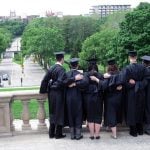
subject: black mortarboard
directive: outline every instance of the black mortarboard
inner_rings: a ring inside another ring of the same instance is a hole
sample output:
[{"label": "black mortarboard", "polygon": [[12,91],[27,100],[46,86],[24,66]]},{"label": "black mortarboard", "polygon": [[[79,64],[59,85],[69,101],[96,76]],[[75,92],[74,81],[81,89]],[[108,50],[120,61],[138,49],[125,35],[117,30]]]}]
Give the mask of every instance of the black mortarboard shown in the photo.
[{"label": "black mortarboard", "polygon": [[65,52],[61,51],[59,52],[54,52],[54,53],[56,57],[56,59],[59,59],[64,57]]},{"label": "black mortarboard", "polygon": [[150,56],[146,55],[140,58],[144,61],[143,62],[147,64],[150,63]]},{"label": "black mortarboard", "polygon": [[72,58],[71,60],[70,58],[70,63],[72,66],[76,66],[78,64],[79,60],[79,58]]},{"label": "black mortarboard", "polygon": [[110,58],[112,59],[107,60],[108,65],[112,65],[116,64],[116,62],[114,58]]},{"label": "black mortarboard", "polygon": [[137,56],[137,52],[135,51],[129,51],[128,54],[129,56],[133,57]]},{"label": "black mortarboard", "polygon": [[97,63],[98,59],[96,58],[93,58],[85,60],[89,62],[89,64],[94,64],[95,65]]}]

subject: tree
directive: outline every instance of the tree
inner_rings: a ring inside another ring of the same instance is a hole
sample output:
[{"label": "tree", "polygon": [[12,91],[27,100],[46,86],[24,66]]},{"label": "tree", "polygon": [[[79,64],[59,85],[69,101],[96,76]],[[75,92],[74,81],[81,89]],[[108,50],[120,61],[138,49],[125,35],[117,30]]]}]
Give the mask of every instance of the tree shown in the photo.
[{"label": "tree", "polygon": [[0,27],[5,28],[8,30],[9,30],[9,32],[14,36],[12,37],[21,36],[23,32],[25,27],[27,24],[24,22],[20,20],[5,20],[7,21],[0,22]]},{"label": "tree", "polygon": [[9,47],[12,37],[11,33],[6,29],[4,28],[0,28],[0,54],[5,51],[6,48]]},{"label": "tree", "polygon": [[115,57],[119,64],[120,67],[120,47],[118,43],[119,41],[119,35],[118,33],[120,29],[119,27],[120,21],[121,23],[124,19],[127,12],[118,12],[108,16],[105,20],[104,24],[101,25],[100,28],[99,32],[96,33],[91,36],[84,41],[82,46],[82,50],[80,54],[81,60],[81,64],[82,66],[86,66],[86,62],[82,60],[84,60],[92,57],[96,57],[98,58],[101,65],[106,66],[106,62],[108,58]]},{"label": "tree", "polygon": [[64,35],[63,33],[65,40],[65,49],[67,52],[71,52],[72,57],[77,57],[79,52],[81,51],[83,41],[88,37],[95,33],[95,32],[99,31],[99,28],[103,21],[98,18],[87,17],[79,16],[67,16],[63,18],[63,27]]},{"label": "tree", "polygon": [[120,53],[121,51],[122,57],[121,55],[120,61],[123,62],[124,65],[128,62],[123,60],[127,59],[126,58],[128,49],[129,50],[135,50],[137,51],[139,56],[141,56],[147,54],[149,55],[150,53],[150,12],[150,3],[140,3],[140,5],[130,13],[126,14],[125,19],[121,24],[120,27],[120,31],[119,36],[120,34],[119,43],[120,47],[122,47]]},{"label": "tree", "polygon": [[109,57],[113,57],[117,55],[116,53],[117,51],[117,41],[116,37],[118,32],[117,30],[112,30],[108,29],[100,32],[98,32],[94,34],[85,40],[82,46],[82,50],[80,54],[81,61],[81,65],[84,66],[86,66],[86,64],[85,60],[87,59],[94,58],[94,57],[98,58],[99,62],[104,66],[106,65],[106,62]]},{"label": "tree", "polygon": [[[21,44],[22,42],[22,46],[21,49],[22,49],[24,54],[29,55],[33,54],[42,65],[44,61],[44,67],[46,70],[48,65],[49,67],[50,63],[50,59],[53,59],[53,55],[54,51],[61,50],[65,49],[64,48],[64,40],[62,34],[62,30],[57,27],[58,23],[57,21],[55,25],[55,20],[53,23],[53,21],[54,18],[49,18],[45,20],[46,19],[40,18],[42,19],[37,19],[30,23],[26,28],[23,34]],[[52,21],[50,21],[51,19],[52,19]],[[52,22],[52,25],[51,23]]]}]

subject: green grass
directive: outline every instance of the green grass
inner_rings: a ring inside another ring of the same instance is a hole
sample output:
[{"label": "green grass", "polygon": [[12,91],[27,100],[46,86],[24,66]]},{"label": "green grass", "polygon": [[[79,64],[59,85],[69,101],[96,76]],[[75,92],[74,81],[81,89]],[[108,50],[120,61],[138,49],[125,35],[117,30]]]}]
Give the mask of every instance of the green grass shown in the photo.
[{"label": "green grass", "polygon": [[[13,102],[12,107],[13,118],[16,119],[21,119],[22,112],[23,108],[22,102],[19,100],[17,100]],[[39,105],[38,106],[38,101],[33,99],[31,101],[30,99],[29,105],[30,119],[37,119],[37,113]],[[46,101],[44,105],[46,112],[46,119],[48,116],[48,101]]]},{"label": "green grass", "polygon": [[15,54],[13,60],[13,62],[19,64],[19,65],[23,64],[22,58],[23,60],[22,55],[20,51],[19,53]]},{"label": "green grass", "polygon": [[13,59],[13,62],[20,65],[23,63],[21,61]]},{"label": "green grass", "polygon": [[16,88],[13,87],[11,88],[0,88],[0,92],[4,92],[15,91],[28,90],[39,90],[39,87],[14,87]]},{"label": "green grass", "polygon": [[[23,108],[22,101],[20,100],[14,100],[12,104],[12,108],[13,118],[16,119],[21,119],[22,112]],[[37,117],[37,113],[39,105],[37,100],[33,99],[31,101],[30,99],[29,105],[30,119],[36,119]],[[2,88],[1,87],[0,92],[18,91],[31,90],[39,90],[39,87],[19,87],[21,88],[17,87],[19,88]],[[48,117],[48,102],[47,100],[44,104],[44,105],[46,112],[46,117]]]}]

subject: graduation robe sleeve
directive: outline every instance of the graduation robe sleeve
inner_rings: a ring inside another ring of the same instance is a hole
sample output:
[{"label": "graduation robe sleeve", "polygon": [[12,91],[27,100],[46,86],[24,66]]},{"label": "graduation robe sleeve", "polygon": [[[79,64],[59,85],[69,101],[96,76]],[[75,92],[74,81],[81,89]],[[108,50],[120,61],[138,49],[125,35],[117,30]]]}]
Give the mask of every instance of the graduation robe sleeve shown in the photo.
[{"label": "graduation robe sleeve", "polygon": [[40,90],[39,92],[42,93],[47,93],[48,91],[48,84],[50,79],[51,69],[49,69],[43,79],[41,83]]},{"label": "graduation robe sleeve", "polygon": [[58,75],[57,80],[52,84],[59,88],[62,88],[64,85],[64,81],[66,77],[65,69],[62,67],[61,66],[58,70],[57,75]]},{"label": "graduation robe sleeve", "polygon": [[84,78],[81,80],[76,81],[76,86],[79,88],[83,89],[87,87],[89,82],[89,80],[87,76],[85,75],[84,74]]},{"label": "graduation robe sleeve", "polygon": [[73,72],[69,71],[71,72],[66,73],[66,78],[65,76],[64,84],[65,86],[69,86],[71,84],[75,82],[75,77],[74,77],[70,74]]}]

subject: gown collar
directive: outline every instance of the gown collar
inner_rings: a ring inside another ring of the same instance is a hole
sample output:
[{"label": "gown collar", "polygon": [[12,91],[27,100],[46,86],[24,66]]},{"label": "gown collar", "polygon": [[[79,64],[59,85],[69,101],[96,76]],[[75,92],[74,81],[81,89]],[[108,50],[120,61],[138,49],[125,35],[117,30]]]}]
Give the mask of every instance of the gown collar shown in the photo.
[{"label": "gown collar", "polygon": [[61,66],[63,65],[59,62],[54,63],[57,64]]}]

